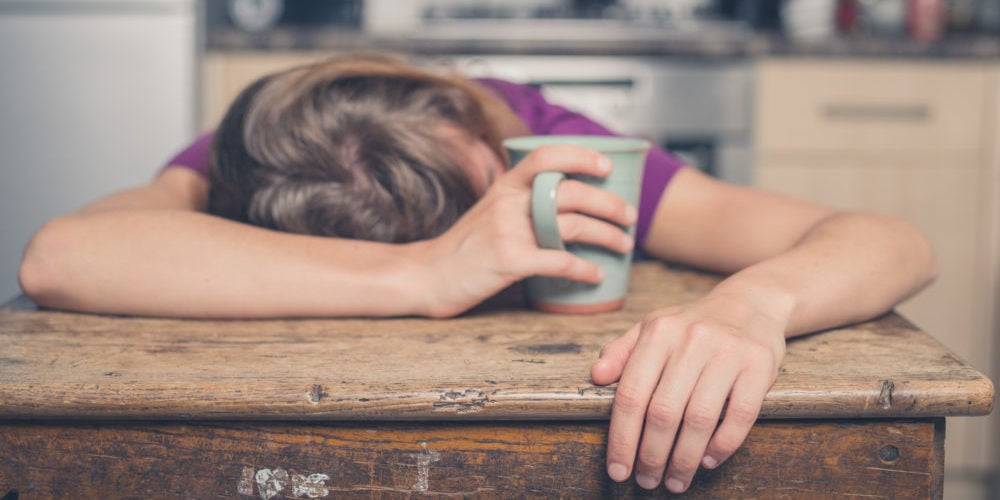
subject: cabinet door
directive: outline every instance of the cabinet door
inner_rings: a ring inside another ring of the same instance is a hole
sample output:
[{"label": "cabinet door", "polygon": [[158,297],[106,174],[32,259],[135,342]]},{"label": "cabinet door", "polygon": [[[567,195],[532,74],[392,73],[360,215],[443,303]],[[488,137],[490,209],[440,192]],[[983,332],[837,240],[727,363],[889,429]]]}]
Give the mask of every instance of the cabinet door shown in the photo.
[{"label": "cabinet door", "polygon": [[[993,172],[984,161],[987,149],[996,141],[984,139],[994,118],[989,106],[997,90],[989,84],[995,77],[987,66],[979,63],[791,60],[765,61],[758,66],[756,98],[755,185],[765,189],[819,202],[837,208],[898,216],[916,225],[928,236],[937,253],[940,276],[934,284],[899,307],[899,311],[987,374],[993,367],[993,257],[995,198]],[[995,433],[996,418],[950,419],[947,443],[948,468],[965,467],[986,468],[992,463],[990,440]]]},{"label": "cabinet door", "polygon": [[[987,264],[988,232],[984,230],[989,217],[983,193],[989,185],[989,172],[981,167],[941,168],[933,164],[903,168],[870,164],[858,165],[846,160],[838,164],[803,165],[775,164],[760,166],[756,172],[759,186],[769,190],[818,201],[841,209],[873,212],[902,217],[918,226],[931,240],[937,255],[940,275],[936,282],[898,308],[899,312],[978,368],[988,371],[992,363],[991,347],[994,343],[990,329],[991,301],[989,297],[990,284],[983,270]],[[996,418],[949,419],[946,453],[949,467],[986,467],[990,462],[991,446],[983,437],[993,435]]]},{"label": "cabinet door", "polygon": [[233,99],[247,86],[262,76],[299,65],[313,62],[333,54],[329,52],[311,51],[289,52],[211,52],[206,55],[202,64],[203,83],[202,88],[202,110],[201,123],[203,129],[215,128],[218,124]]},{"label": "cabinet door", "polygon": [[758,66],[755,135],[760,150],[824,150],[842,152],[854,151],[871,153],[928,151],[929,152],[980,150],[987,73],[984,65],[941,62],[852,61],[792,60],[767,60]]},{"label": "cabinet door", "polygon": [[898,216],[913,223],[927,235],[935,248],[940,268],[940,277],[932,286],[903,305],[900,310],[909,318],[957,351],[969,354],[973,364],[983,368],[985,359],[972,359],[985,353],[979,352],[970,333],[980,328],[973,291],[985,284],[974,265],[985,258],[980,251],[986,244],[987,235],[982,231],[986,215],[980,194],[986,182],[986,170],[979,168],[942,168],[927,165],[902,168],[893,166],[855,165],[845,162],[832,165],[762,165],[756,170],[758,185],[768,190],[817,201],[842,210],[863,211]]}]

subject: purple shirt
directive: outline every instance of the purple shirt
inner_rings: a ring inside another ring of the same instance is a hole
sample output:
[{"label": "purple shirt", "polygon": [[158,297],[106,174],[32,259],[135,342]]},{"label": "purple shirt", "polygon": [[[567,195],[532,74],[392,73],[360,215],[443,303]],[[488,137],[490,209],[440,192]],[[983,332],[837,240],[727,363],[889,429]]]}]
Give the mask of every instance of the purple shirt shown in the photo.
[{"label": "purple shirt", "polygon": [[[499,95],[536,135],[595,135],[614,136],[619,135],[578,113],[548,102],[536,87],[492,79],[475,80]],[[683,162],[663,149],[655,146],[650,149],[646,160],[638,211],[638,219],[636,227],[636,247],[641,247],[644,243],[655,212],[664,191],[674,174],[684,166]],[[166,166],[189,168],[208,178],[209,154],[213,133],[207,131],[169,161]]]}]

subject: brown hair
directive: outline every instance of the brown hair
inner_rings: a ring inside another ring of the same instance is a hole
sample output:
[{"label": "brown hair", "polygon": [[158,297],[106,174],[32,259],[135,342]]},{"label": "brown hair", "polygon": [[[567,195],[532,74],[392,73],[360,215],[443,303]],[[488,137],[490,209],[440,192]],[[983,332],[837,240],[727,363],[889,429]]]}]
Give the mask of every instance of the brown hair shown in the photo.
[{"label": "brown hair", "polygon": [[247,87],[232,103],[215,135],[210,170],[209,212],[236,220],[289,232],[390,242],[405,242],[428,238],[445,231],[478,197],[461,165],[462,159],[440,133],[441,126],[452,125],[485,142],[500,158],[504,158],[497,118],[484,91],[465,79],[423,71],[390,56],[365,54],[344,56],[266,76]]}]

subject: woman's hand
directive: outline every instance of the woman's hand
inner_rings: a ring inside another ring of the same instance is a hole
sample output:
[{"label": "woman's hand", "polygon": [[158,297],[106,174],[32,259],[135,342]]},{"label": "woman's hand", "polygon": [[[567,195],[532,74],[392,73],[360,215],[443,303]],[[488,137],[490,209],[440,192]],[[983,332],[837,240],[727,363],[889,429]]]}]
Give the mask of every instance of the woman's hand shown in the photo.
[{"label": "woman's hand", "polygon": [[[539,248],[532,227],[530,208],[532,183],[536,174],[543,171],[556,171],[604,177],[612,170],[611,161],[599,153],[582,147],[567,145],[555,145],[538,148],[495,182],[484,195],[454,226],[437,238],[413,244],[429,275],[426,282],[433,293],[428,294],[424,314],[433,317],[447,317],[461,313],[517,281],[532,275],[541,275],[598,284],[603,277],[599,267],[568,252]],[[613,194],[577,181],[568,180],[561,183],[558,194],[558,225],[563,241],[586,243],[605,247],[617,252],[630,252],[634,242],[619,226],[634,224],[637,216],[635,209]]]},{"label": "woman's hand", "polygon": [[632,474],[633,463],[637,483],[644,488],[653,489],[663,482],[670,491],[678,493],[686,490],[699,466],[714,468],[730,457],[742,443],[756,420],[764,397],[774,381],[785,350],[785,327],[793,306],[788,296],[727,286],[725,282],[710,294],[692,304],[656,311],[605,347],[600,358],[592,367],[592,379],[602,385],[618,382],[610,424],[607,459],[609,476],[616,481],[624,481]]}]

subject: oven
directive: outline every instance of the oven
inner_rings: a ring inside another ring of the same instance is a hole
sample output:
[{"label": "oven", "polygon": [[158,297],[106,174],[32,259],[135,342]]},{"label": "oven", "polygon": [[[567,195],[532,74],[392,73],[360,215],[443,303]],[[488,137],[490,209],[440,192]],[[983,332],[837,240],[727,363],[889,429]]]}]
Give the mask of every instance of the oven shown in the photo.
[{"label": "oven", "polygon": [[452,55],[425,61],[433,65],[447,65],[471,77],[492,77],[538,86],[548,100],[583,114],[622,134],[646,138],[664,147],[710,175],[734,183],[748,185],[752,183],[752,74],[749,62],[738,60],[709,61],[648,57],[513,55]]}]

